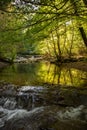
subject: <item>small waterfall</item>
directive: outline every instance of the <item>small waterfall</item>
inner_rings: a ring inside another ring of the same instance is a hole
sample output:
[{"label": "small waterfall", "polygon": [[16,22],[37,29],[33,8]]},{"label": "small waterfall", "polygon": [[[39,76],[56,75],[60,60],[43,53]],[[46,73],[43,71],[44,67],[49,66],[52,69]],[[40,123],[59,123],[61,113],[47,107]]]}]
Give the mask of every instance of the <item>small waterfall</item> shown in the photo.
[{"label": "small waterfall", "polygon": [[4,105],[3,107],[8,109],[12,109],[10,110],[15,109],[16,105],[16,101],[13,99],[7,99],[7,100]]},{"label": "small waterfall", "polygon": [[40,86],[41,87],[27,86],[23,86],[19,89],[18,96],[18,101],[20,108],[25,108],[25,107],[30,110],[35,108],[37,103],[38,95],[38,93],[43,92],[43,90],[44,88]]},{"label": "small waterfall", "polygon": [[39,92],[43,91],[44,88],[41,86],[37,87],[31,86],[23,86],[18,90],[22,92],[26,92],[30,91],[31,93],[31,91],[35,92]]}]

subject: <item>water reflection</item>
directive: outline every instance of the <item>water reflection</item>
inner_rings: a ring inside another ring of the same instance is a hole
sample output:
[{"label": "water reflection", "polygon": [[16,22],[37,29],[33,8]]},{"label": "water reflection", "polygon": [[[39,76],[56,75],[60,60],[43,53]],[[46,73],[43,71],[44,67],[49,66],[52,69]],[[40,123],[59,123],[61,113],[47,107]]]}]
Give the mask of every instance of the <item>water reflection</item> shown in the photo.
[{"label": "water reflection", "polygon": [[0,78],[1,82],[3,80],[7,82],[10,82],[14,84],[21,85],[36,85],[53,84],[59,84],[71,86],[85,86],[86,88],[87,84],[87,72],[84,72],[79,70],[67,68],[65,68],[61,66],[59,67],[53,64],[51,64],[48,62],[38,62],[36,63],[20,64],[15,64],[6,68],[5,68],[2,70],[0,70]]}]

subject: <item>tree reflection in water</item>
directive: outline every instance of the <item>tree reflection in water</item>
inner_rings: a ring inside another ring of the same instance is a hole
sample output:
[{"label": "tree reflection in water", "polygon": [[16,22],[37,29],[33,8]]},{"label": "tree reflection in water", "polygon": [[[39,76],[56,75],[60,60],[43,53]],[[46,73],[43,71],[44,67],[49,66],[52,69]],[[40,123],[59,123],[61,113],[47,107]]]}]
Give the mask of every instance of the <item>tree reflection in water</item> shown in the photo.
[{"label": "tree reflection in water", "polygon": [[3,69],[0,74],[0,78],[1,82],[3,80],[14,84],[21,85],[33,85],[37,86],[40,85],[38,86],[42,85],[41,86],[45,84],[52,84],[56,85],[58,84],[72,86],[85,86],[87,85],[86,80],[87,82],[87,72],[78,70],[71,68],[65,68],[61,66],[57,66],[53,64],[51,64],[48,62],[35,62],[37,63],[20,64],[15,64],[6,68]]}]

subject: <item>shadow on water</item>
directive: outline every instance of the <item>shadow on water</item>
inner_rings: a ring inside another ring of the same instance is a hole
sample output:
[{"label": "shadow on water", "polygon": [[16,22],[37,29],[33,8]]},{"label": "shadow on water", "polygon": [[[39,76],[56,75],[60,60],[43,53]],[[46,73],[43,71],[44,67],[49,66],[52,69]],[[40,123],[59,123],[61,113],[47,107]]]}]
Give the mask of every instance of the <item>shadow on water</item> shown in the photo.
[{"label": "shadow on water", "polygon": [[[0,84],[0,130],[86,130],[87,128],[87,76],[87,72],[85,72],[74,69],[59,67],[55,65],[49,63],[37,62],[38,63],[20,64],[15,64],[4,69],[0,70],[0,81],[7,81],[2,84]],[[8,82],[12,84],[5,83]]]},{"label": "shadow on water", "polygon": [[21,64],[15,64],[11,66],[7,67],[9,68],[4,68],[4,69],[0,71],[0,79],[1,81],[4,80],[7,82],[8,82],[19,85],[35,85],[39,86],[37,85],[52,84],[56,85],[58,84],[74,86],[87,86],[87,72],[85,72],[78,70],[70,68],[59,67],[53,64],[51,64],[47,62],[43,63],[44,62],[39,62],[37,63]]}]

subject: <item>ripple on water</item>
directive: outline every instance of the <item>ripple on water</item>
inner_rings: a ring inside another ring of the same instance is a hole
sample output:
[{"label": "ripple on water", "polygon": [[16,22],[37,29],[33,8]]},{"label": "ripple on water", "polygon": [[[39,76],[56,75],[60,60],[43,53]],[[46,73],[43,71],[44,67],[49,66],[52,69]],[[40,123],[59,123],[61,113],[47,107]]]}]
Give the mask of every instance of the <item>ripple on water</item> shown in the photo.
[{"label": "ripple on water", "polygon": [[29,86],[22,86],[19,90],[24,92],[29,91],[33,91],[37,92],[38,91],[39,92],[43,90],[44,88],[40,86],[39,87]]}]

